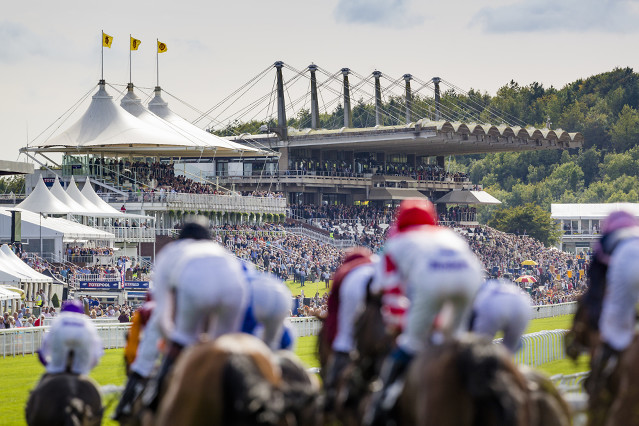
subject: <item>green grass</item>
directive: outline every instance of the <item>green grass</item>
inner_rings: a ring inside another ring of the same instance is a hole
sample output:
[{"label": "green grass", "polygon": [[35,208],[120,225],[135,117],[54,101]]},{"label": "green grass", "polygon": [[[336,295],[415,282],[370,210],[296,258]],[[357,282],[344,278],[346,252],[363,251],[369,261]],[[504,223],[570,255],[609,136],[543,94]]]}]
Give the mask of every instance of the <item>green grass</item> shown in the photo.
[{"label": "green grass", "polygon": [[301,294],[301,290],[304,289],[305,297],[314,297],[316,292],[319,292],[320,297],[324,295],[329,290],[326,286],[324,281],[311,283],[307,281],[303,288],[299,282],[294,283],[290,280],[285,282],[287,286],[290,290],[293,296],[298,296]]},{"label": "green grass", "polygon": [[[0,360],[0,385],[3,390],[0,394],[0,425],[24,425],[24,408],[30,390],[34,387],[44,370],[36,356],[32,355],[14,357],[8,357]],[[124,385],[125,379],[122,349],[106,350],[100,363],[90,375],[101,385]],[[587,357],[581,357],[576,364],[569,360],[554,361],[543,365],[538,368],[549,375],[560,374],[569,374],[588,370]],[[316,343],[317,339],[314,335],[296,339],[295,352],[308,367],[319,367],[319,362],[316,355]],[[526,332],[528,333],[544,330],[564,329],[569,327],[572,320],[572,316],[561,316],[553,318],[533,320]],[[104,417],[103,425],[114,426],[118,424],[109,419],[115,405],[114,397],[104,399],[107,411]]]}]

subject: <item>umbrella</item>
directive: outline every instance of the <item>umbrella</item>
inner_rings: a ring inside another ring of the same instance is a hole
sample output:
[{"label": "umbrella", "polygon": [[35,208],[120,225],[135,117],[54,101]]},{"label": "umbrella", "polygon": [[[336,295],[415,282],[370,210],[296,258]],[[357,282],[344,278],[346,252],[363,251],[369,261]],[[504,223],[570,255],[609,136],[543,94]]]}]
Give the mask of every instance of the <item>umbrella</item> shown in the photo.
[{"label": "umbrella", "polygon": [[522,265],[531,266],[536,266],[537,264],[538,263],[533,260],[526,260],[522,262]]},{"label": "umbrella", "polygon": [[535,277],[528,275],[524,275],[519,277],[515,280],[516,282],[531,283],[537,282],[537,280]]}]

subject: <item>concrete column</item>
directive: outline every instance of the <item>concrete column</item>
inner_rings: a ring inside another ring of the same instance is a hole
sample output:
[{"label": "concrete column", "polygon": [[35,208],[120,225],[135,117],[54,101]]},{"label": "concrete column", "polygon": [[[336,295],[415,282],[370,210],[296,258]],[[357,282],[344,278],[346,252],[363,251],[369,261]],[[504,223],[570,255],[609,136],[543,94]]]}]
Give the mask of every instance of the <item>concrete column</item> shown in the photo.
[{"label": "concrete column", "polygon": [[435,121],[440,120],[440,89],[439,84],[441,80],[439,77],[434,77],[432,80],[435,86],[435,94],[434,92],[435,100]]},{"label": "concrete column", "polygon": [[376,126],[382,125],[382,110],[381,112],[382,104],[381,89],[380,78],[383,74],[379,71],[373,71],[373,75],[375,79],[375,114]]},{"label": "concrete column", "polygon": [[281,140],[287,140],[287,123],[285,107],[285,99],[283,85],[282,68],[284,64],[282,61],[278,61],[273,65],[276,69],[277,83],[277,95],[278,117],[278,125],[279,135]]},{"label": "concrete column", "polygon": [[286,171],[288,170],[289,160],[289,151],[288,147],[283,147],[279,149],[280,156],[278,160],[278,167],[279,171]]},{"label": "concrete column", "polygon": [[445,157],[443,156],[437,156],[436,158],[436,162],[437,166],[442,167],[440,168],[445,169]]},{"label": "concrete column", "polygon": [[350,72],[349,68],[342,68],[343,80],[343,87],[344,107],[343,105],[344,113],[344,127],[352,129],[353,125],[351,109],[350,92],[348,76]]},{"label": "concrete column", "polygon": [[406,125],[412,121],[412,95],[411,91],[410,82],[412,78],[412,74],[404,74],[403,77],[405,81],[405,111]]},{"label": "concrete column", "polygon": [[319,114],[319,107],[316,76],[317,65],[312,64],[307,68],[310,70],[311,78],[311,128],[315,129],[319,128],[320,123]]}]

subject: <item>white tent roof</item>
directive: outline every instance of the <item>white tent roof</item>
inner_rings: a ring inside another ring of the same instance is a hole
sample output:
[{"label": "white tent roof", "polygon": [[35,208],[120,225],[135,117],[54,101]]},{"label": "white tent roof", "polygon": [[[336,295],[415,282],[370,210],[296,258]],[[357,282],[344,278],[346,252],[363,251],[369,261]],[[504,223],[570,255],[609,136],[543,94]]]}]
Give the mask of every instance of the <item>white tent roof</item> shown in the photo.
[{"label": "white tent roof", "polygon": [[43,147],[52,147],[57,146],[77,148],[81,147],[122,145],[126,146],[135,145],[148,145],[153,147],[164,146],[184,146],[184,140],[176,137],[172,134],[153,127],[136,118],[119,107],[105,89],[105,82],[101,79],[97,93],[93,95],[91,103],[82,117],[66,131],[36,146]]},{"label": "white tent roof", "polygon": [[15,253],[11,250],[7,244],[3,244],[0,248],[0,261],[4,261],[6,265],[12,268],[12,270],[27,276],[29,278],[29,282],[36,282],[49,283],[54,282],[52,278],[38,272],[32,268],[15,255]]},{"label": "white tent roof", "polygon": [[161,96],[161,88],[156,85],[154,98],[148,103],[148,109],[157,116],[164,120],[185,134],[190,138],[210,147],[222,150],[227,149],[235,150],[233,152],[259,152],[259,150],[234,142],[232,142],[203,130],[184,119],[169,109],[168,104]]},{"label": "white tent roof", "polygon": [[[21,297],[19,293],[14,292],[6,288],[7,287],[0,286],[0,301],[11,300],[20,300]],[[0,282],[2,282],[2,277],[0,277]]]},{"label": "white tent roof", "polygon": [[86,208],[77,202],[66,193],[64,189],[60,183],[59,179],[56,175],[55,181],[50,191],[55,197],[64,203],[70,208],[73,213],[90,213]]},{"label": "white tent roof", "polygon": [[90,182],[89,177],[87,177],[83,188],[81,193],[87,200],[93,204],[101,211],[116,216],[121,216],[124,214],[111,206],[96,194],[92,187]]},{"label": "white tent roof", "polygon": [[63,202],[54,196],[47,188],[42,178],[40,178],[34,189],[25,200],[20,203],[16,207],[38,213],[61,214],[65,214],[71,212],[72,208],[68,206]]},{"label": "white tent roof", "polygon": [[554,219],[604,219],[612,212],[621,210],[625,211],[639,218],[639,204],[635,203],[589,203],[587,204],[551,204],[551,217]]},{"label": "white tent roof", "polygon": [[[42,218],[38,213],[22,210],[22,237],[30,239],[39,239],[41,233],[43,239],[48,238],[62,237],[64,241],[85,240],[92,240],[111,241],[115,239],[114,234],[107,232],[65,219],[60,218],[46,217]],[[10,235],[11,225],[11,210],[15,210],[15,208],[0,208],[0,234],[6,238]],[[42,226],[40,230],[40,222]]]},{"label": "white tent roof", "polygon": [[72,176],[67,188],[66,193],[76,202],[86,209],[87,212],[94,213],[103,213],[102,209],[94,204],[83,195],[76,185],[74,177]]}]

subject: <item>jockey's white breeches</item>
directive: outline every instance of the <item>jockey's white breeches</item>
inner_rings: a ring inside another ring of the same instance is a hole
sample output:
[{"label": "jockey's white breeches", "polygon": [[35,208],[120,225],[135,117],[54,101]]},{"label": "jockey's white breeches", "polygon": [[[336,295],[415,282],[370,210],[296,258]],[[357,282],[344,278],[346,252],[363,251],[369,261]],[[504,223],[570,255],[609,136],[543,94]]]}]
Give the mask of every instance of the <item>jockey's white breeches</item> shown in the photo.
[{"label": "jockey's white breeches", "polygon": [[178,266],[176,278],[177,282],[175,298],[175,326],[170,339],[179,344],[186,346],[196,342],[200,333],[206,333],[214,338],[224,334],[238,331],[246,306],[248,294],[247,287],[244,275],[238,262],[230,256],[203,256],[188,259]]},{"label": "jockey's white breeches", "polygon": [[602,340],[607,343],[614,349],[620,351],[626,349],[630,344],[634,336],[636,320],[636,305],[639,299],[639,239],[630,239],[620,243],[615,249],[609,263],[607,275],[607,285],[599,324]]},{"label": "jockey's white breeches", "polygon": [[153,311],[146,325],[143,329],[137,350],[135,361],[130,365],[130,370],[146,378],[150,377],[160,353],[158,345],[162,336],[161,335],[159,323],[159,313],[156,307]]},{"label": "jockey's white breeches", "polygon": [[531,317],[531,301],[529,296],[512,284],[502,283],[495,285],[487,284],[488,288],[480,290],[473,305],[474,319],[471,331],[488,337],[492,339],[498,331],[503,331],[503,345],[513,353],[519,349],[521,338]]},{"label": "jockey's white breeches", "polygon": [[46,372],[51,373],[60,373],[65,372],[71,356],[70,368],[71,372],[77,374],[88,374],[97,364],[103,353],[102,343],[94,324],[83,314],[66,312],[57,317],[45,337],[42,348],[42,355],[47,360]]},{"label": "jockey's white breeches", "polygon": [[436,318],[447,301],[452,306],[452,315],[449,327],[454,334],[462,332],[469,318],[473,299],[479,287],[481,280],[481,271],[475,259],[460,254],[459,257],[454,256],[441,260],[436,258],[428,259],[414,265],[406,283],[406,294],[411,303],[407,312],[406,327],[397,339],[398,346],[407,353],[414,354],[422,350]]},{"label": "jockey's white breeches", "polygon": [[280,343],[284,329],[284,320],[289,316],[292,306],[292,297],[290,291],[283,283],[274,277],[267,276],[266,274],[260,274],[260,276],[251,282],[252,304],[253,315],[259,324],[254,334],[261,338],[272,350],[276,350],[280,349]]},{"label": "jockey's white breeches", "polygon": [[367,284],[375,272],[375,265],[371,264],[365,264],[357,267],[350,271],[346,277],[342,281],[340,288],[337,324],[337,333],[332,345],[334,351],[344,352],[348,353],[354,349],[354,327],[356,319],[364,306],[366,295],[366,288]]}]

